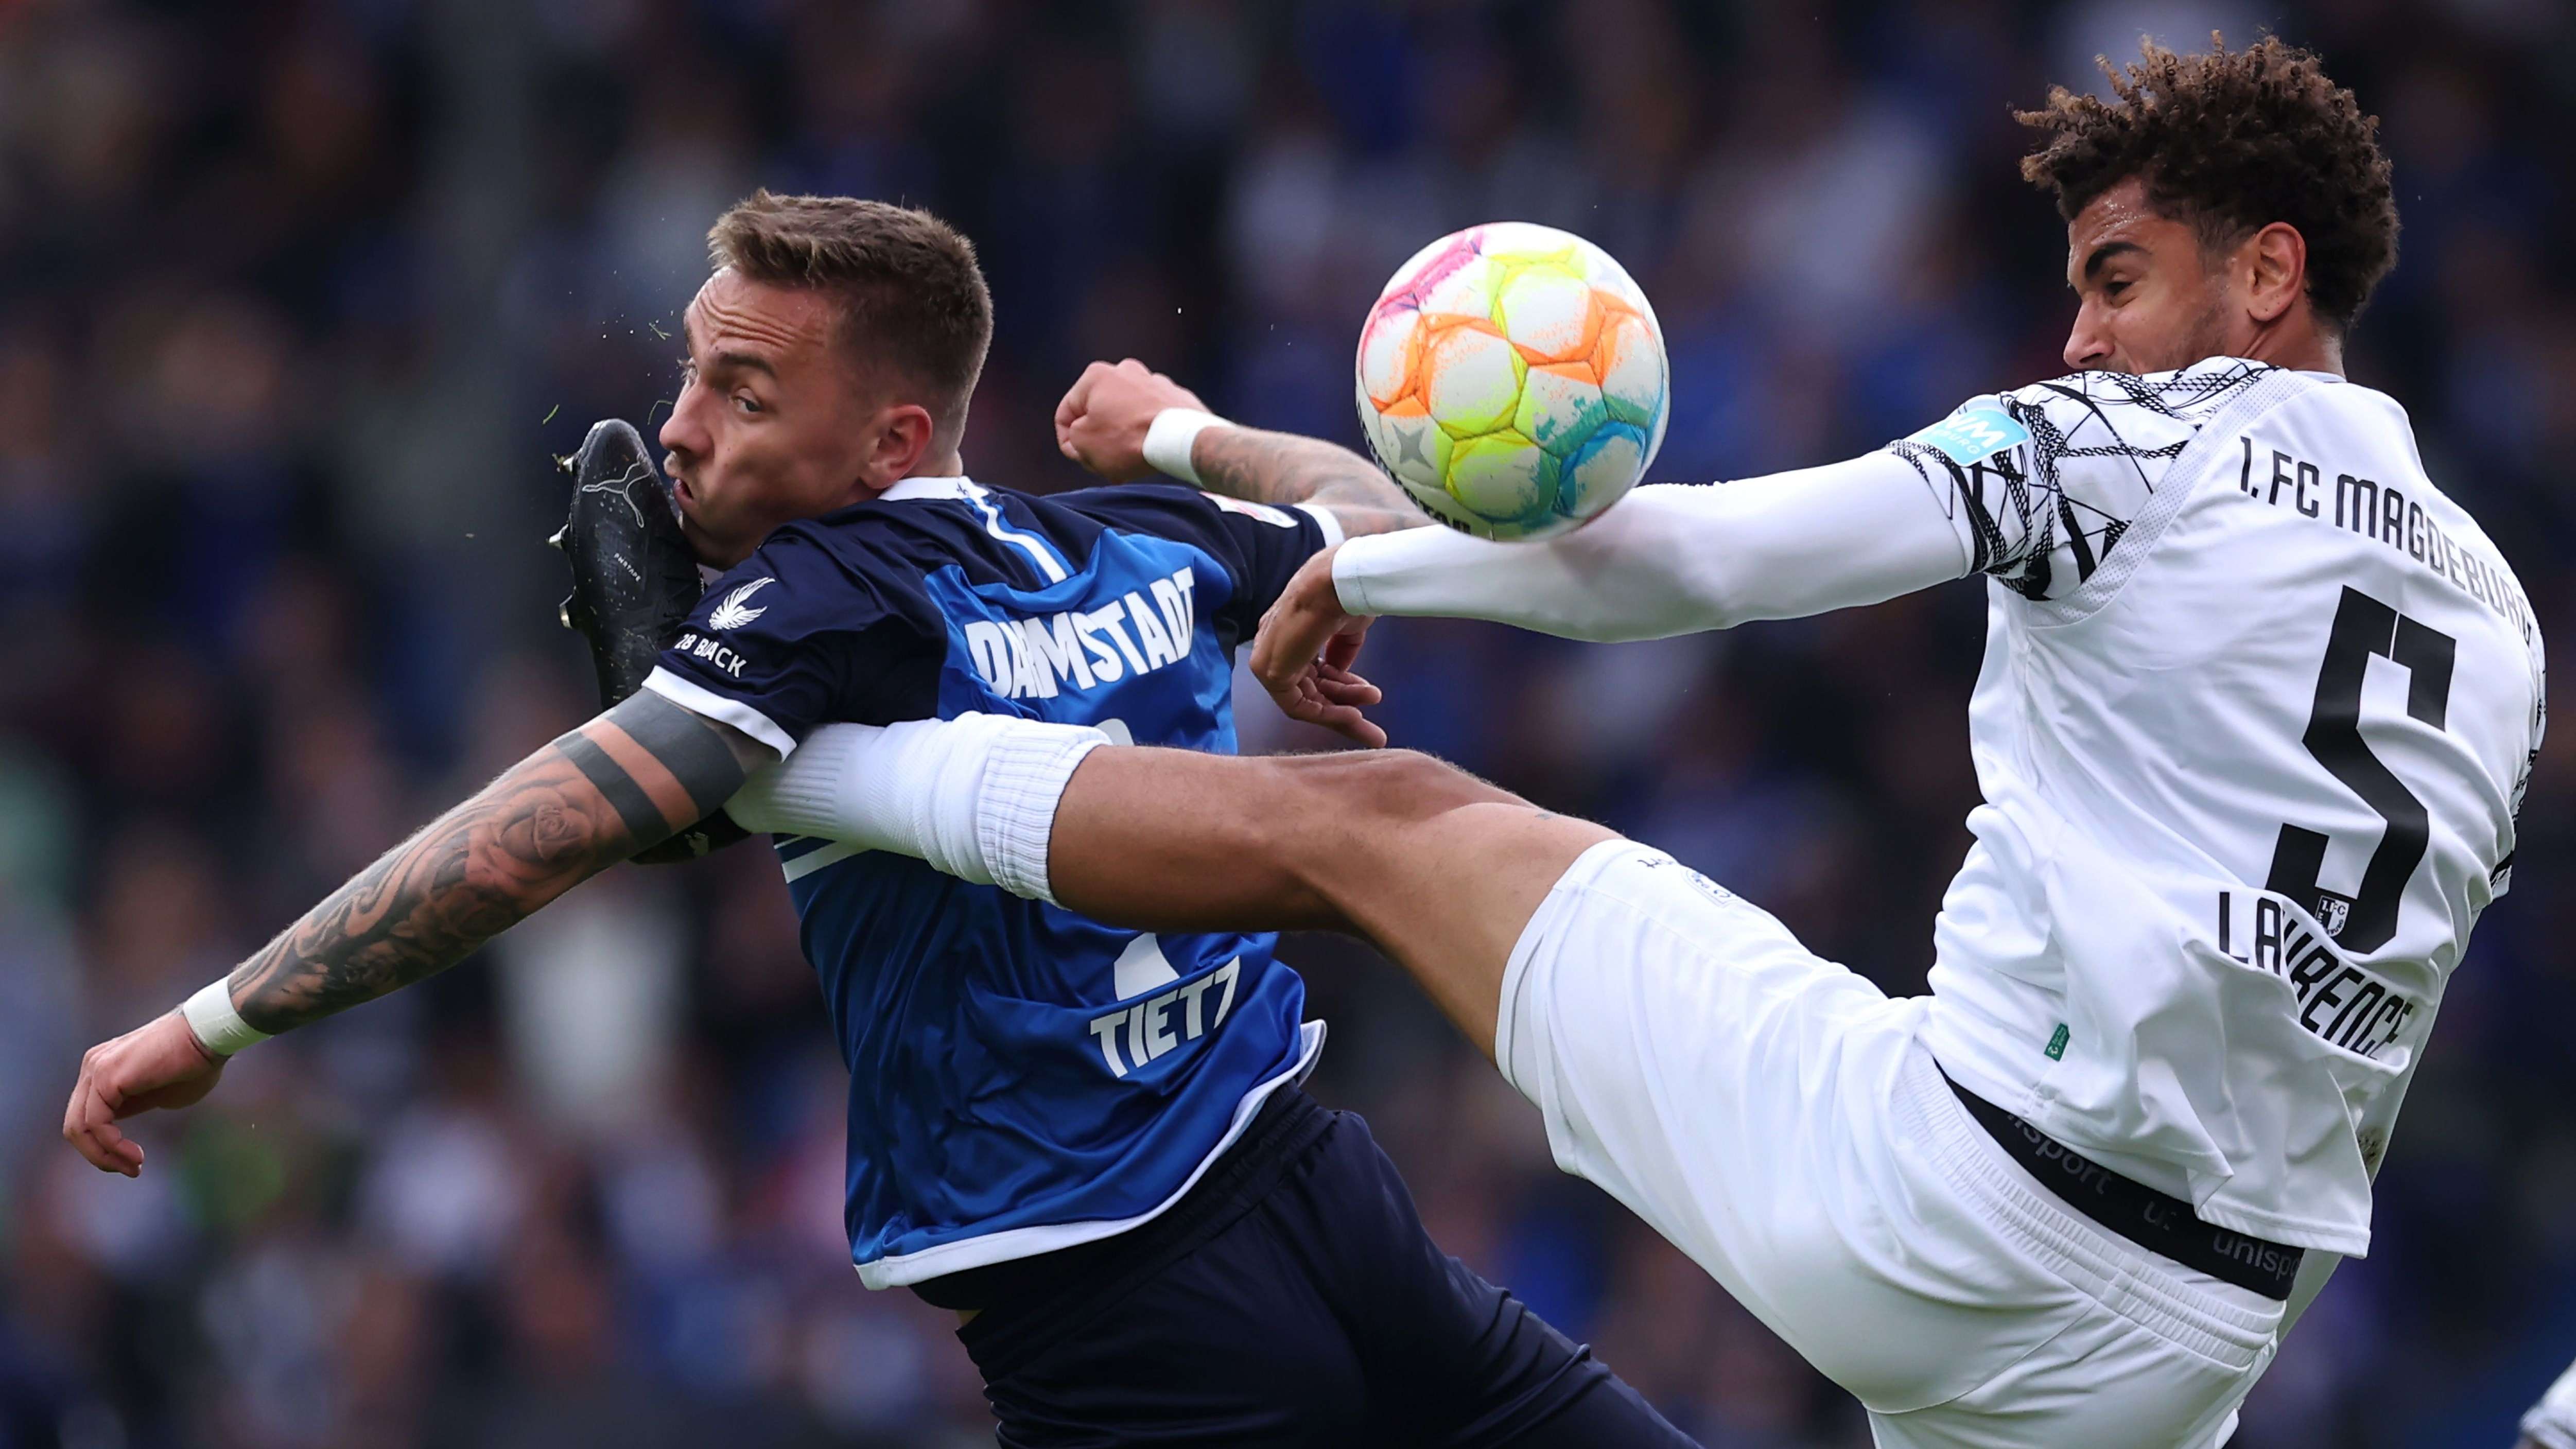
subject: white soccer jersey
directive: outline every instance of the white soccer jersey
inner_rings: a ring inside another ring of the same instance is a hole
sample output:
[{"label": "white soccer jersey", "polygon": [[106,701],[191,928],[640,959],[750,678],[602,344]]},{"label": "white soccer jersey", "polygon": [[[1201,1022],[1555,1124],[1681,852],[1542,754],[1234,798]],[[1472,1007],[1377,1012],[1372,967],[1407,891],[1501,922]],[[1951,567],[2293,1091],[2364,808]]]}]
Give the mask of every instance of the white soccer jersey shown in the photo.
[{"label": "white soccer jersey", "polygon": [[2369,1182],[2447,978],[2478,914],[2506,882],[2519,795],[2542,725],[2540,642],[2523,591],[2475,523],[2426,479],[2403,412],[2387,396],[2333,377],[2216,358],[2168,375],[2086,373],[1984,399],[1885,451],[1831,466],[1716,486],[1643,486],[1584,530],[1541,544],[1496,545],[1431,529],[1351,542],[1335,559],[1341,600],[1356,613],[1464,614],[1590,639],[1642,639],[1873,602],[1980,570],[1991,576],[1989,648],[1971,707],[1972,747],[1986,803],[1969,818],[1976,840],[1939,917],[1929,1040],[1955,1080],[2238,1232],[2350,1254],[2368,1245]]},{"label": "white soccer jersey", "polygon": [[1988,649],[1970,708],[1972,753],[1986,803],[1968,819],[1975,841],[1938,918],[1928,1043],[1953,1079],[2108,1165],[2197,1204],[2204,1219],[2245,1233],[2349,1255],[2367,1250],[2371,1177],[2441,998],[2478,914],[2508,883],[2519,800],[2543,728],[2542,645],[2524,593],[2482,530],[2426,478],[2403,411],[2385,395],[2332,377],[2219,358],[2169,375],[2082,374],[1969,403],[1945,422],[1892,446],[1933,486],[1990,589]]}]

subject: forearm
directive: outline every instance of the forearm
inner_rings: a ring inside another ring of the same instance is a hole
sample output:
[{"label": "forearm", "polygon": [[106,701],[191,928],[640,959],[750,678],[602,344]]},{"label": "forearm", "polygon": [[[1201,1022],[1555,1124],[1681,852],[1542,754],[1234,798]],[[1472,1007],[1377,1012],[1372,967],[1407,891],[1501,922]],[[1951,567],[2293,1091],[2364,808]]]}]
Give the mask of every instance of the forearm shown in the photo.
[{"label": "forearm", "polygon": [[1200,487],[1225,496],[1282,507],[1304,504],[1331,510],[1348,538],[1417,528],[1431,521],[1379,468],[1353,451],[1313,438],[1230,425],[1208,427],[1198,433],[1190,451]]},{"label": "forearm", "polygon": [[1872,603],[1963,575],[1968,555],[1938,500],[1909,465],[1884,453],[1839,464],[1712,486],[1640,487],[1590,525],[1545,543],[1492,543],[1442,531],[1349,543],[1335,556],[1335,581],[1344,607],[1355,613],[1487,618],[1570,638],[1604,641],[1656,638]]},{"label": "forearm", "polygon": [[696,822],[739,786],[752,757],[748,743],[655,697],[640,696],[543,748],[390,852],[313,909],[230,975],[229,994],[244,1023],[273,1035],[389,993],[442,970],[590,876]]}]

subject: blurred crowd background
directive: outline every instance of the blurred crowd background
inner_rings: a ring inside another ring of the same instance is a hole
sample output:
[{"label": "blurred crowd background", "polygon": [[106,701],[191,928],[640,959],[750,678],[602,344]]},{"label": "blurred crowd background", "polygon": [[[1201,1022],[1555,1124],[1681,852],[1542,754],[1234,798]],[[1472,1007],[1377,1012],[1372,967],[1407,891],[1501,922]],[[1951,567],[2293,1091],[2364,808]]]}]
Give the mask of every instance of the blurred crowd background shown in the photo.
[{"label": "blurred crowd background", "polygon": [[[553,623],[564,453],[594,417],[659,418],[712,216],[757,185],[927,202],[981,245],[1000,326],[965,456],[985,482],[1046,491],[1085,481],[1051,449],[1049,410],[1085,360],[1145,357],[1239,419],[1357,442],[1348,371],[1358,318],[1397,260],[1458,224],[1519,217],[1581,230],[1644,281],[1668,330],[1677,402],[1656,477],[1733,477],[1849,455],[1935,420],[1964,396],[2053,374],[2069,310],[2058,219],[2017,177],[2011,105],[2091,77],[2094,54],[2271,30],[2316,47],[2384,120],[2406,222],[2402,263],[2353,340],[2351,372],[2411,408],[2431,473],[2486,522],[2564,648],[2576,648],[2576,283],[2576,11],[2560,0],[1812,0],[1298,1],[0,0],[0,1162],[0,1446],[941,1445],[990,1442],[991,1422],[946,1314],[858,1286],[840,1228],[842,1071],[773,860],[751,848],[672,872],[613,871],[445,978],[245,1056],[206,1108],[145,1125],[152,1170],[132,1182],[81,1165],[55,1133],[79,1050],[175,1003],[422,820],[591,710],[585,656]],[[1657,645],[1579,648],[1488,627],[1405,622],[1372,643],[1397,738],[1675,850],[1891,990],[1919,990],[1973,792],[1962,709],[1981,643],[1982,593],[1967,584],[1862,612]],[[2561,734],[2530,789],[2517,880],[2460,969],[2381,1186],[2375,1256],[2344,1269],[2246,1410],[2244,1449],[2506,1449],[2512,1416],[2576,1350],[2575,743]],[[1726,1449],[1865,1445],[1859,1414],[1691,1267],[1593,1189],[1552,1171],[1532,1113],[1390,971],[1344,942],[1292,942],[1334,1039],[1314,1091],[1372,1118],[1442,1242],[1583,1338],[1702,1441]],[[1248,747],[1297,747],[1256,694],[1242,712]]]}]

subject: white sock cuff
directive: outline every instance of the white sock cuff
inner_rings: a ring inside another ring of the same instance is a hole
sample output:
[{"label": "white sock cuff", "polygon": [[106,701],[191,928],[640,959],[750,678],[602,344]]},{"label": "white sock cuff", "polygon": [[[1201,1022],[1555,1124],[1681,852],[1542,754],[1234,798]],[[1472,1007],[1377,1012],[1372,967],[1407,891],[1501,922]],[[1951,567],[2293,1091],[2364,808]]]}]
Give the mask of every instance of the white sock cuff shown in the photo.
[{"label": "white sock cuff", "polygon": [[188,998],[181,1006],[181,1014],[200,1044],[216,1056],[227,1057],[247,1047],[270,1039],[271,1034],[254,1029],[240,1016],[231,999],[228,978],[218,978]]},{"label": "white sock cuff", "polygon": [[1054,812],[1067,780],[1083,756],[1109,738],[1096,728],[977,713],[945,721],[912,721],[885,727],[834,723],[812,731],[791,758],[756,773],[724,808],[747,831],[809,836],[915,856],[945,873],[976,884],[997,884],[1021,896],[1052,901],[1046,865]]},{"label": "white sock cuff", "polygon": [[756,835],[768,833],[838,838],[844,814],[842,799],[851,763],[865,753],[880,732],[864,726],[828,726],[815,730],[790,759],[756,770],[722,809],[741,828]]},{"label": "white sock cuff", "polygon": [[1048,874],[1048,856],[1056,811],[1073,771],[1092,750],[1110,742],[1107,736],[1095,728],[1012,721],[1012,728],[997,733],[985,758],[977,797],[976,834],[983,860],[996,884],[1016,895],[1057,904]]}]

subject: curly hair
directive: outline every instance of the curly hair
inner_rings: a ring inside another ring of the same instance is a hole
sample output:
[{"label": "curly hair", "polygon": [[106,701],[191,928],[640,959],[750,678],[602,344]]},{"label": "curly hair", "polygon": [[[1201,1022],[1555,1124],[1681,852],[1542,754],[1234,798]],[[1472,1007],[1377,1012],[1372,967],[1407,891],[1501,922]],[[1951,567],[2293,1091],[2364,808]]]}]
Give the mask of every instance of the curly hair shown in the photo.
[{"label": "curly hair", "polygon": [[2269,37],[2232,54],[2215,32],[2208,55],[2181,55],[2146,41],[2141,61],[2122,70],[2099,58],[2115,100],[2053,87],[2043,108],[2014,115],[2045,138],[2021,163],[2025,179],[2055,194],[2061,215],[2070,221],[2102,193],[2135,176],[2143,182],[2149,202],[2166,215],[2196,225],[2206,246],[2224,246],[2276,221],[2296,228],[2307,244],[2306,292],[2323,322],[2346,331],[2395,261],[2399,226],[2388,160],[2377,140],[2378,119],[2362,112],[2353,93],[2328,79],[2316,55]]}]

